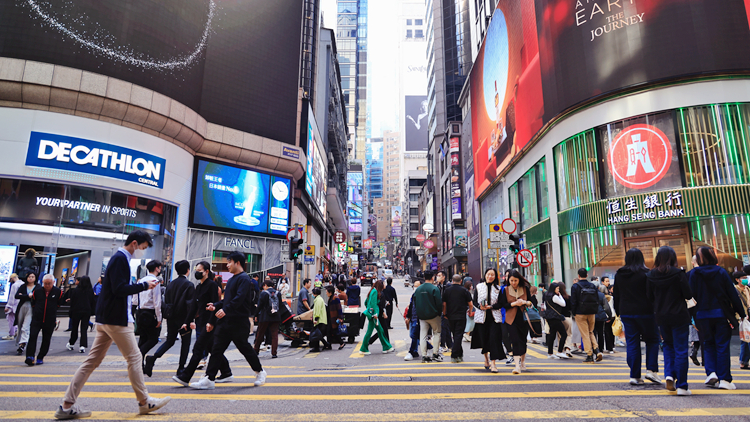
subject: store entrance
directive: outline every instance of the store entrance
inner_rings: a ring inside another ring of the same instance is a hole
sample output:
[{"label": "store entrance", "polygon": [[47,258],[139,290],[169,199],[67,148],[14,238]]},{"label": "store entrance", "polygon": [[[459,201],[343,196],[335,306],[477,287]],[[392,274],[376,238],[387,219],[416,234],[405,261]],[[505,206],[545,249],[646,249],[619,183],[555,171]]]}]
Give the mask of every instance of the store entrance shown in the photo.
[{"label": "store entrance", "polygon": [[625,239],[626,251],[632,248],[637,248],[641,250],[644,256],[645,264],[648,268],[653,268],[656,254],[659,248],[663,246],[670,246],[675,250],[678,262],[677,266],[688,270],[692,268],[691,261],[692,255],[688,229],[686,225],[679,225],[662,228],[650,228],[625,230]]}]

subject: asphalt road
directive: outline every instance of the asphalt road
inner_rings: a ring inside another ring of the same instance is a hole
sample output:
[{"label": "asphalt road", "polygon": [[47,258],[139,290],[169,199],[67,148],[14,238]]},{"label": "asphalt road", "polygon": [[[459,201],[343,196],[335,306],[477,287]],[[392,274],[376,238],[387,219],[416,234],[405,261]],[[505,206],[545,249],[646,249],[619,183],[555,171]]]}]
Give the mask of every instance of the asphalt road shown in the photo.
[{"label": "asphalt road", "polygon": [[[364,356],[356,352],[357,344],[348,345],[343,349],[311,354],[307,348],[291,348],[289,341],[280,345],[278,359],[271,359],[270,352],[261,352],[261,360],[270,377],[263,387],[253,387],[254,374],[233,346],[227,354],[235,376],[234,383],[220,384],[212,391],[198,391],[182,387],[171,380],[177,361],[178,345],[158,361],[152,378],[147,378],[148,391],[155,397],[171,396],[173,401],[156,415],[138,417],[135,396],[130,386],[124,361],[115,347],[85,386],[79,404],[95,413],[89,420],[208,421],[436,421],[501,420],[505,419],[608,420],[624,418],[653,421],[686,420],[705,421],[750,420],[750,371],[739,371],[736,355],[733,359],[733,373],[738,390],[732,391],[713,390],[704,386],[705,374],[702,369],[691,365],[690,380],[693,397],[677,397],[657,385],[631,387],[623,348],[596,365],[583,364],[581,355],[569,360],[547,360],[545,347],[529,344],[528,372],[512,376],[510,367],[500,366],[500,374],[485,372],[481,355],[465,343],[465,362],[453,365],[447,355],[443,363],[404,362],[409,340],[403,321],[394,319],[391,337],[397,349],[396,354],[382,354],[379,342],[370,348],[372,355]],[[50,420],[73,374],[84,357],[81,353],[66,351],[67,334],[60,329],[53,337],[51,350],[43,366],[26,367],[21,356],[16,356],[13,341],[0,341],[0,420]],[[402,312],[413,290],[395,280]],[[0,320],[0,333],[6,334],[7,322]],[[68,322],[61,318],[61,328]]]}]

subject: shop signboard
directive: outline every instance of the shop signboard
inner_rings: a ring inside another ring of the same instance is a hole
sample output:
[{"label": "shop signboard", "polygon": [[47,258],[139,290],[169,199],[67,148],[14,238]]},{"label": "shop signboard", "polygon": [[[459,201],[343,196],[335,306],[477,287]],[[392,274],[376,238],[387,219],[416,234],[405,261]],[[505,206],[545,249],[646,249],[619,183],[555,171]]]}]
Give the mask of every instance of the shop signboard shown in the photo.
[{"label": "shop signboard", "polygon": [[416,237],[417,242],[421,243],[425,241],[425,235],[424,235],[420,233]]},{"label": "shop signboard", "polygon": [[461,198],[451,198],[451,212],[452,220],[460,220],[462,215]]},{"label": "shop signboard", "polygon": [[10,277],[15,271],[15,266],[18,250],[18,245],[0,245],[0,302],[7,302],[11,286],[10,281]]},{"label": "shop signboard", "polygon": [[372,249],[374,240],[370,238],[363,240],[363,248],[366,249]]},{"label": "shop signboard", "polygon": [[435,247],[435,244],[433,240],[429,239],[428,239],[423,242],[423,244],[424,248],[431,249]]},{"label": "shop signboard", "polygon": [[401,206],[392,206],[391,219],[391,237],[402,237],[402,226],[401,224],[402,218],[401,214],[402,208]]},{"label": "shop signboard", "polygon": [[323,216],[326,216],[327,208],[327,165],[323,159],[326,150],[322,147],[322,138],[315,120],[313,110],[309,106],[308,115],[307,142],[307,161],[305,190],[308,194]]},{"label": "shop signboard", "polygon": [[80,138],[40,132],[31,132],[25,164],[32,167],[48,168],[97,175],[137,183],[162,189],[166,167],[166,160],[162,158],[136,150]]},{"label": "shop signboard", "polygon": [[433,271],[437,270],[439,266],[438,263],[438,258],[439,257],[435,256],[432,258],[432,262],[430,267]]},{"label": "shop signboard", "polygon": [[340,244],[345,243],[347,238],[346,233],[340,230],[339,230],[334,233],[334,242],[338,244]]},{"label": "shop signboard", "polygon": [[468,229],[454,229],[453,233],[454,235],[454,247],[461,248],[468,248]]}]

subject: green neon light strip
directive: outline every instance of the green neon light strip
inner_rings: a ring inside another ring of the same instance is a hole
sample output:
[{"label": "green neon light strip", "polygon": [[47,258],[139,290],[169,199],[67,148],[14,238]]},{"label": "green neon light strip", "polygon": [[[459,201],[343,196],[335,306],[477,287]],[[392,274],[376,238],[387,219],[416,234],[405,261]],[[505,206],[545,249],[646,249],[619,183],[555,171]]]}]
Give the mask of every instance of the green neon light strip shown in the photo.
[{"label": "green neon light strip", "polygon": [[684,114],[684,109],[680,109],[680,112],[682,128],[683,137],[685,142],[685,149],[684,156],[687,158],[690,177],[690,187],[694,187],[695,183],[691,159],[690,144],[687,133]]},{"label": "green neon light strip", "polygon": [[[741,136],[741,143],[744,147],[745,155],[744,163],[750,163],[750,151],[748,151],[748,142],[750,142],[747,137],[744,129],[745,125],[742,110],[739,104],[736,104],[737,113],[739,124],[738,122],[738,126],[740,130]],[[747,165],[742,166],[746,173],[746,178],[750,181],[750,172]]]},{"label": "green neon light strip", "polygon": [[[726,119],[729,127],[727,132],[727,137],[731,145],[730,151],[730,155],[733,155],[733,160],[732,165],[729,167],[733,169],[738,169],[739,165],[741,161],[738,157],[737,144],[736,145],[735,133],[733,127],[733,116],[731,112],[728,104],[725,105],[726,115]],[[734,170],[735,179],[738,179],[740,184],[744,183],[741,171],[738,170]]]}]

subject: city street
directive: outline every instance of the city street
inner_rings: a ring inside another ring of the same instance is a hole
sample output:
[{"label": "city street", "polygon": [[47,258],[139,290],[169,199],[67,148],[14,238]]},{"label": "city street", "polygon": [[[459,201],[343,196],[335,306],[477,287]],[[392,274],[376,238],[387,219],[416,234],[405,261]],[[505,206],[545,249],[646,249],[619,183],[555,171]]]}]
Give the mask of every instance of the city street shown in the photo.
[{"label": "city street", "polygon": [[[114,346],[101,366],[88,381],[78,403],[94,412],[91,420],[210,421],[387,421],[527,419],[577,419],[605,420],[625,418],[655,421],[680,420],[750,420],[750,371],[740,371],[736,363],[737,351],[733,349],[733,373],[738,390],[732,391],[715,390],[704,387],[705,372],[691,364],[689,381],[693,397],[678,397],[655,385],[629,386],[624,347],[595,365],[583,365],[581,355],[569,360],[548,360],[545,346],[529,344],[528,373],[511,375],[511,368],[499,364],[500,374],[484,371],[482,356],[465,342],[465,362],[453,365],[446,353],[445,362],[424,364],[417,360],[409,362],[403,360],[408,348],[408,335],[402,319],[395,319],[390,336],[396,346],[396,354],[383,355],[379,344],[372,345],[370,357],[357,353],[358,344],[348,345],[343,349],[311,354],[307,348],[289,348],[289,341],[279,345],[279,359],[272,360],[269,352],[261,352],[261,360],[269,375],[265,386],[253,388],[254,374],[233,346],[228,354],[235,378],[233,383],[217,384],[214,391],[199,391],[182,387],[171,380],[180,351],[176,345],[156,364],[153,378],[146,378],[150,394],[158,397],[171,396],[173,401],[156,415],[138,416],[135,397],[129,383],[124,361]],[[60,330],[54,333],[51,350],[43,366],[26,367],[11,341],[0,342],[0,420],[50,420],[75,370],[85,357],[79,353],[65,350],[67,318],[61,318]],[[402,280],[394,280],[402,312],[413,290],[404,286]],[[7,330],[6,320],[0,320],[0,333]]]}]

